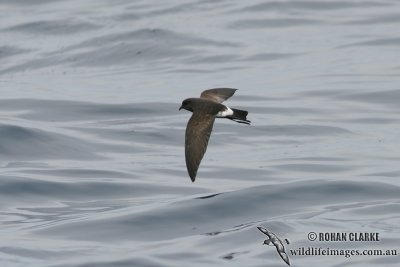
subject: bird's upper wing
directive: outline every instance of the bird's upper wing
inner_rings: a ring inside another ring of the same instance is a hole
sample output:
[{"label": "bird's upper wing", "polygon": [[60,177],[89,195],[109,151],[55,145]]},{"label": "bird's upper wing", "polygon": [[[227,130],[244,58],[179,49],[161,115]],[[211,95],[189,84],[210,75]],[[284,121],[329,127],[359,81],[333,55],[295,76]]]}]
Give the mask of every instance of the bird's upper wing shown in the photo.
[{"label": "bird's upper wing", "polygon": [[211,89],[203,91],[201,94],[200,98],[206,99],[219,103],[221,103],[229,98],[234,94],[237,89],[227,88],[214,88],[216,89]]},{"label": "bird's upper wing", "polygon": [[215,115],[207,114],[203,114],[195,111],[189,120],[187,125],[185,137],[185,156],[187,169],[190,177],[193,182],[194,182],[200,163],[206,151],[209,139],[213,126],[215,119]]},{"label": "bird's upper wing", "polygon": [[276,237],[273,233],[262,227],[257,227],[259,230],[270,238]]}]

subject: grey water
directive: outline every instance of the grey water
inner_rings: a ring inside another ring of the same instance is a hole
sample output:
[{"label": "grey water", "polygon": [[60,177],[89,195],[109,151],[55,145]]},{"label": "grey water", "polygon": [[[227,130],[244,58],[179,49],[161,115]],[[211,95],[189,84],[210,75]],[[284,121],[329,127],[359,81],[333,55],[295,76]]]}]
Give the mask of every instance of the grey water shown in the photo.
[{"label": "grey water", "polygon": [[[10,267],[209,266],[286,266],[272,246],[261,245],[267,237],[256,229],[261,226],[290,241],[285,247],[292,266],[398,266],[400,249],[400,116],[400,2],[395,0],[347,1],[333,0],[289,1],[281,0],[222,1],[192,0],[184,1],[38,0],[32,1],[0,0],[0,266]],[[190,113],[177,110],[184,98],[200,96],[201,91],[216,87],[228,87],[240,89],[226,103],[233,107],[249,111],[250,126],[221,119],[216,120],[207,152],[200,167],[196,182],[191,182],[186,170],[184,155],[184,132]],[[294,255],[289,251],[312,248],[347,250],[397,250],[397,255]],[[343,233],[379,233],[380,241],[309,241],[309,233]]]}]

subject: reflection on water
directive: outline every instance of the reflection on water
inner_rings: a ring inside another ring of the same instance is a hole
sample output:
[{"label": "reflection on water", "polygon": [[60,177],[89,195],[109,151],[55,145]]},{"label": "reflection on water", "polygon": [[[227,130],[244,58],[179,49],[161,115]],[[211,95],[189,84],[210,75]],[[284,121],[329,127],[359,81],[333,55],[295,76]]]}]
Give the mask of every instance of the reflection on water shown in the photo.
[{"label": "reflection on water", "polygon": [[[56,1],[38,0],[28,1],[0,1],[1,16],[0,77],[0,256],[3,266],[180,266],[191,262],[191,266],[261,266],[282,264],[273,249],[266,249],[256,226],[262,226],[291,240],[288,249],[303,246],[328,246],[341,249],[399,249],[399,147],[398,143],[399,123],[399,38],[395,35],[400,25],[400,4],[395,1],[247,1],[240,2],[195,0],[183,4],[179,1]],[[187,177],[183,148],[186,123],[190,114],[177,111],[182,99],[199,95],[204,89],[221,86],[239,88],[241,93],[229,100],[232,106],[248,110],[252,125],[247,127],[220,119],[216,121],[208,149],[194,183]],[[302,257],[289,255],[293,265],[354,266],[396,266],[397,257]],[[379,232],[382,240],[379,244],[360,242],[356,244],[309,243],[307,233],[312,232]]]}]

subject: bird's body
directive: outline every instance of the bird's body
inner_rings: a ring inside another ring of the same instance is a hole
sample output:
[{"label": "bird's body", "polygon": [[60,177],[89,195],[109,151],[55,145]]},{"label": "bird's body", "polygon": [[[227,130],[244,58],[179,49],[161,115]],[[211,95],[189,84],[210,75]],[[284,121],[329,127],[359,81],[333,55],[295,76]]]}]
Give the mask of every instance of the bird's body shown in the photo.
[{"label": "bird's body", "polygon": [[246,117],[248,113],[247,111],[230,108],[222,104],[221,103],[233,95],[237,89],[225,88],[216,88],[203,91],[201,94],[200,98],[189,98],[184,100],[180,109],[185,109],[193,113],[187,125],[185,136],[185,156],[187,169],[192,182],[193,180],[194,183],[198,168],[206,150],[211,133],[215,118],[226,118],[241,123],[250,124]]}]

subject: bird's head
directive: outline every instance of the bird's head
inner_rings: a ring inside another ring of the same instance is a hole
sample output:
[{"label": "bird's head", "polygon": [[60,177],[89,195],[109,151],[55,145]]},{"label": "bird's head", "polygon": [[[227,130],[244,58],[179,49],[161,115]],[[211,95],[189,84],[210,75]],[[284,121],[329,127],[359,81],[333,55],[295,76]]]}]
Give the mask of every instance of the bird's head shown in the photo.
[{"label": "bird's head", "polygon": [[185,99],[182,103],[181,107],[179,109],[180,111],[183,107],[183,109],[193,112],[193,103],[191,99]]},{"label": "bird's head", "polygon": [[263,245],[271,245],[272,243],[271,239],[266,239],[268,240],[264,240]]}]

